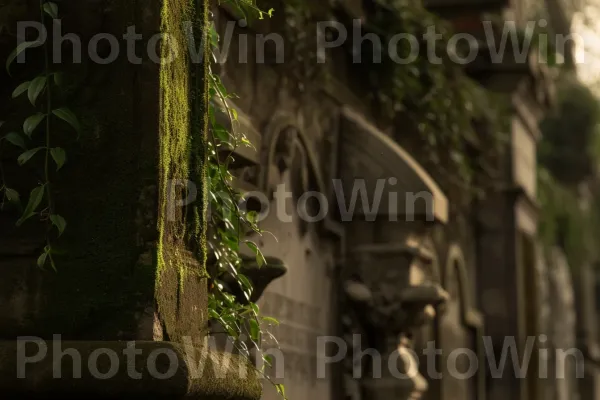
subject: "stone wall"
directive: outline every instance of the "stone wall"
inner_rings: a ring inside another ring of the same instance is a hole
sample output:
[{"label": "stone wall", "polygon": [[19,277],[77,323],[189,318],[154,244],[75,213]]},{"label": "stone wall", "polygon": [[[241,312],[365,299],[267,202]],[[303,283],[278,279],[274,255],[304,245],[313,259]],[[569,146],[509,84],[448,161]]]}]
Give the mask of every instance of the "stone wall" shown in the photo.
[{"label": "stone wall", "polygon": [[[231,55],[221,73],[226,86],[240,97],[235,104],[248,122],[262,137],[258,152],[260,163],[239,173],[250,185],[271,195],[277,184],[286,183],[291,189],[302,176],[294,177],[293,161],[282,160],[283,168],[268,156],[275,137],[281,132],[289,137],[300,137],[304,156],[298,159],[304,166],[307,182],[314,181],[314,188],[320,189],[318,176],[323,177],[327,195],[328,179],[334,178],[332,161],[340,158],[351,159],[351,154],[336,154],[337,139],[340,135],[339,118],[341,108],[349,105],[385,132],[394,132],[391,126],[372,118],[368,103],[360,100],[364,94],[348,89],[356,86],[353,81],[359,78],[345,62],[336,61],[325,66],[329,73],[326,82],[306,80],[293,76],[284,66],[269,62],[258,65],[254,62],[256,52],[254,36],[258,31],[229,22],[229,27],[235,27],[230,48]],[[323,223],[308,225],[298,221],[296,199],[290,199],[289,208],[295,221],[283,223],[271,214],[263,223],[264,228],[277,236],[277,243],[267,236],[258,239],[266,255],[274,255],[286,261],[290,271],[269,288],[261,302],[264,311],[281,318],[282,348],[295,354],[285,368],[287,392],[298,398],[327,398],[333,394],[340,395],[339,381],[307,379],[310,372],[310,353],[314,348],[314,335],[336,333],[336,321],[347,317],[344,309],[335,310],[335,298],[337,269],[348,269],[353,263],[347,257],[358,247],[372,245],[401,247],[410,231],[421,233],[423,229],[419,223],[352,222],[353,228],[341,223],[342,235],[332,235],[331,230]],[[426,399],[480,398],[485,376],[478,374],[467,380],[453,379],[445,368],[448,355],[456,347],[467,347],[480,357],[477,335],[482,333],[481,321],[478,317],[475,290],[477,267],[475,216],[470,208],[453,208],[448,226],[434,228],[422,237],[423,247],[434,258],[433,267],[427,267],[412,278],[415,285],[425,281],[435,282],[450,290],[451,299],[447,309],[441,312],[438,320],[417,331],[413,338],[415,350],[422,351],[430,339],[443,348],[446,357],[437,366],[445,376],[442,383],[431,379]],[[240,63],[238,59],[239,34],[247,35],[247,63]],[[227,22],[235,19],[221,8],[218,12],[219,28],[224,35]],[[422,147],[411,148],[411,155],[419,162],[425,159]],[[318,313],[316,319],[305,319],[303,309]],[[361,398],[354,385],[345,384],[347,391]],[[372,260],[380,265],[388,262],[383,254]],[[403,138],[409,142],[414,132],[401,132]],[[389,268],[403,268],[390,258]],[[427,374],[427,364],[422,364],[422,375]],[[331,209],[337,206],[336,200],[332,200]],[[257,27],[259,34],[267,29]],[[267,392],[266,399],[275,396]]]},{"label": "stone wall", "polygon": [[[73,87],[67,100],[81,118],[84,133],[80,139],[67,126],[57,125],[55,141],[67,149],[68,163],[54,181],[56,196],[56,209],[68,222],[68,229],[56,246],[68,255],[55,255],[58,272],[41,272],[36,266],[36,260],[45,246],[44,229],[34,218],[17,229],[14,224],[20,215],[18,209],[0,213],[0,263],[8,278],[2,280],[1,300],[9,307],[2,307],[0,336],[6,338],[33,332],[45,337],[60,333],[66,338],[132,338],[138,335],[138,323],[145,319],[146,308],[152,308],[153,288],[151,266],[153,257],[145,257],[145,243],[156,239],[145,225],[148,209],[152,213],[157,204],[151,189],[156,193],[156,159],[154,151],[158,142],[158,67],[151,63],[139,66],[129,64],[124,55],[114,63],[104,66],[90,63],[73,68],[64,65]],[[77,32],[84,42],[97,32],[106,32],[121,36],[123,27],[135,24],[146,34],[158,30],[158,14],[146,10],[159,10],[158,3],[152,2],[141,8],[125,3],[111,8],[104,2],[96,2],[93,7],[73,4],[63,7],[64,23],[73,32]],[[39,53],[34,53],[25,67],[15,66],[13,79],[6,76],[4,69],[0,72],[3,118],[9,121],[3,128],[19,130],[20,110],[29,111],[26,96],[17,102],[8,100],[17,80],[32,75],[40,65]],[[20,168],[15,161],[19,153],[11,148],[1,154],[6,176],[11,177],[24,202],[35,185],[40,165],[39,158]],[[130,309],[129,324],[123,325],[116,310]],[[2,48],[0,58],[5,60],[12,43]]]}]

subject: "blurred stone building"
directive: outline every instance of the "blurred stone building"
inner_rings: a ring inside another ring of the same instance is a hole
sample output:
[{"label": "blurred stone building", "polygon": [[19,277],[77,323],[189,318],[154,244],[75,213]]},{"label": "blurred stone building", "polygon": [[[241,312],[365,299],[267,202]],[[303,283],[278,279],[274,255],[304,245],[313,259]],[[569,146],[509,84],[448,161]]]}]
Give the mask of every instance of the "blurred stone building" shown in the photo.
[{"label": "blurred stone building", "polygon": [[[376,399],[596,399],[594,311],[589,310],[593,287],[574,294],[579,284],[594,285],[591,277],[574,276],[559,249],[544,251],[536,239],[538,223],[536,149],[541,134],[537,124],[554,105],[553,73],[533,50],[524,63],[511,56],[510,46],[502,63],[493,63],[482,21],[496,16],[523,26],[531,16],[527,2],[448,0],[427,0],[425,5],[451,23],[457,31],[478,37],[481,53],[465,70],[483,87],[509,97],[511,114],[509,141],[499,165],[504,185],[464,208],[457,205],[463,200],[442,175],[425,167],[424,149],[414,145],[408,125],[383,125],[365,100],[367,93],[360,87],[361,73],[349,63],[347,49],[333,49],[329,55],[327,80],[319,83],[289,76],[272,54],[264,64],[242,63],[230,58],[221,71],[225,84],[241,97],[230,104],[238,109],[239,126],[256,145],[257,153],[241,151],[237,173],[241,189],[263,192],[274,209],[280,184],[293,192],[284,202],[292,217],[285,222],[270,212],[262,226],[279,239],[257,238],[265,253],[283,260],[289,272],[272,284],[260,300],[264,312],[282,321],[276,335],[286,356],[284,381],[289,398]],[[401,380],[384,371],[377,377],[377,364],[363,350],[372,347],[385,356],[400,351],[399,370],[406,372],[418,364],[418,373]],[[383,189],[379,208],[348,207],[357,180],[363,181],[369,195],[376,193],[379,181],[395,187]],[[347,19],[369,20],[369,1],[324,1],[321,7],[332,7]],[[232,48],[238,49],[236,38],[271,33],[274,25],[262,22],[250,27],[235,25]],[[520,377],[509,354],[504,369],[496,367],[514,342],[521,361],[525,353],[531,358]],[[217,9],[219,31],[224,35],[228,24],[240,17],[227,7]],[[571,350],[588,340],[590,348],[584,361],[572,353],[567,356],[555,350]],[[318,345],[317,336],[339,335],[345,338],[345,344]],[[343,348],[348,350],[344,363],[327,363],[327,357]],[[250,61],[257,56],[256,40],[245,40]],[[303,194],[310,190],[326,195],[315,204]],[[442,354],[426,357],[427,345],[433,341]],[[327,215],[307,223],[303,215],[315,216],[326,205]],[[316,378],[318,363],[328,366],[326,376]],[[431,201],[403,195],[429,192]],[[575,379],[581,363],[585,364],[585,379]],[[537,15],[549,15],[545,2]],[[567,29],[551,18],[555,30]],[[276,395],[267,389],[264,398],[274,399]],[[452,351],[467,349],[460,357]],[[475,362],[480,367],[468,371]],[[390,192],[400,193],[391,200]]]},{"label": "blurred stone building", "polygon": [[[508,98],[507,133],[501,158],[488,161],[498,167],[500,184],[479,197],[466,195],[451,179],[459,172],[428,165],[428,150],[417,141],[415,127],[399,118],[390,123],[381,119],[369,100],[370,90],[364,83],[368,72],[352,63],[352,48],[338,46],[325,53],[324,79],[312,81],[309,74],[297,74],[277,58],[302,59],[302,48],[280,53],[272,49],[281,25],[303,24],[302,13],[248,24],[228,3],[213,6],[217,30],[229,45],[228,59],[218,69],[226,88],[239,96],[229,102],[238,116],[232,127],[245,133],[256,149],[237,149],[233,166],[239,190],[263,194],[251,206],[266,212],[260,227],[273,234],[253,237],[268,258],[281,260],[288,271],[267,288],[259,302],[263,313],[281,321],[273,332],[284,355],[282,380],[289,400],[335,399],[370,400],[493,400],[598,399],[598,347],[596,281],[590,266],[569,267],[559,249],[541,249],[536,236],[538,223],[536,149],[541,135],[537,124],[553,105],[553,75],[533,51],[521,62],[509,45],[501,63],[494,62],[482,21],[492,18],[502,28],[503,18],[523,25],[527,18],[525,2],[502,0],[425,0],[425,5],[459,31],[477,38],[479,55],[464,69],[479,86]],[[124,303],[138,300],[130,284],[136,272],[113,267],[148,263],[145,247],[132,257],[127,251],[150,239],[132,234],[154,211],[148,201],[156,177],[151,175],[146,188],[140,168],[155,174],[156,143],[144,135],[157,130],[149,115],[157,109],[156,70],[134,72],[124,63],[109,84],[101,105],[115,121],[100,122],[118,126],[106,147],[145,150],[143,158],[131,151],[111,164],[98,149],[89,157],[102,168],[74,172],[73,182],[85,182],[87,191],[77,199],[94,208],[114,210],[128,225],[114,220],[100,237],[84,237],[87,246],[105,257],[94,277],[98,284],[72,265],[70,270],[86,287],[67,286],[67,304],[86,297],[80,291],[93,291],[105,304],[84,304],[78,311],[56,318],[71,330],[71,337],[163,340],[162,331],[156,332],[154,305],[155,285],[153,274],[133,315],[121,314],[121,303],[112,303],[114,296]],[[0,312],[5,337],[28,330],[29,317],[45,303],[34,294],[44,281],[25,267],[40,244],[14,235],[14,217],[0,218],[0,265],[11,269],[10,282],[0,295],[8,310]],[[309,0],[312,12],[335,16],[337,22],[349,28],[355,20],[366,24],[373,15],[373,0]],[[488,144],[490,124],[477,125],[477,144],[468,150],[476,158]],[[114,198],[105,194],[116,186],[123,171],[127,171],[127,197]],[[116,32],[128,18],[124,13],[105,22]],[[157,6],[147,22],[145,33],[157,31]],[[89,37],[103,24],[88,16],[99,25],[80,23]],[[273,400],[279,395],[267,384],[262,398]],[[581,349],[583,358],[555,351]],[[522,374],[514,367],[529,353]],[[304,42],[315,47],[319,32]],[[137,121],[130,133],[122,121]],[[193,321],[178,317],[196,333]],[[190,316],[197,305],[184,304]],[[98,324],[99,311],[110,317]],[[88,226],[80,222],[78,232],[85,232]],[[79,254],[85,262],[96,255]],[[279,1],[274,15],[286,7]],[[43,319],[35,319],[35,327],[43,326]],[[314,58],[303,67],[315,68]],[[127,100],[127,108],[113,99]]]}]

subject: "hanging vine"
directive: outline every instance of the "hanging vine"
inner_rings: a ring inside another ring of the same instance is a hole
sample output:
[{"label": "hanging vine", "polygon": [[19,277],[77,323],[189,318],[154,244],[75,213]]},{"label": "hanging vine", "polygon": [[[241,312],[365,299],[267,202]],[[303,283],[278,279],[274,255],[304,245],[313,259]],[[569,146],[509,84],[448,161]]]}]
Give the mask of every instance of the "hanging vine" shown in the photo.
[{"label": "hanging vine", "polygon": [[[262,315],[258,305],[252,301],[253,286],[249,277],[245,275],[241,257],[242,245],[254,253],[256,262],[260,269],[266,264],[266,259],[256,243],[245,239],[248,233],[265,234],[258,226],[256,212],[241,210],[242,195],[233,185],[234,178],[230,167],[234,159],[234,153],[239,146],[253,147],[245,134],[234,129],[237,112],[227,104],[235,96],[227,91],[218,74],[211,64],[208,79],[210,102],[209,116],[210,134],[208,145],[208,173],[210,210],[209,235],[208,239],[209,253],[213,255],[214,267],[208,266],[210,276],[209,311],[211,319],[218,322],[233,341],[237,349],[241,354],[250,359],[256,350],[262,357],[262,365],[259,372],[273,384],[279,394],[285,399],[285,387],[281,384],[275,384],[268,375],[267,368],[271,366],[271,359],[260,352],[262,340],[265,336],[277,342],[268,327],[279,324],[276,319]],[[237,0],[232,2],[244,16],[252,12],[261,19],[273,16],[274,10],[262,11],[253,0]],[[213,23],[210,29],[210,41],[214,62],[219,44],[219,36]],[[241,303],[231,291],[231,285],[225,282],[228,277],[233,277],[235,284],[240,288],[244,298]],[[226,113],[230,128],[218,123],[217,113]]]},{"label": "hanging vine", "polygon": [[[423,149],[422,162],[462,190],[479,193],[490,185],[500,185],[495,179],[499,174],[496,165],[489,161],[499,159],[506,142],[508,101],[504,96],[492,93],[468,77],[463,67],[449,59],[448,43],[453,33],[447,22],[427,10],[422,3],[405,0],[373,0],[365,9],[360,24],[363,34],[375,33],[384,45],[390,43],[394,35],[405,33],[421,39],[429,27],[434,26],[441,38],[436,41],[436,53],[442,61],[435,64],[428,59],[428,51],[419,51],[412,62],[398,63],[387,56],[386,49],[378,62],[373,62],[373,44],[368,40],[361,50],[361,62],[350,67],[359,79],[358,94],[369,101],[373,113],[382,124],[400,126],[419,137],[419,149]],[[326,68],[317,63],[317,55],[314,49],[314,37],[307,32],[317,32],[317,21],[329,20],[342,22],[350,33],[357,16],[350,15],[341,3],[331,11],[301,1],[294,0],[285,2],[286,22],[285,32],[293,49],[293,67],[285,68],[302,82],[329,79]],[[406,39],[397,42],[397,56],[402,59],[410,59],[411,47]],[[352,42],[346,51],[350,54],[357,50]],[[422,50],[426,43],[418,42]],[[489,129],[481,129],[481,125],[487,125]],[[348,43],[353,40],[348,32]],[[485,136],[480,133],[485,130]]]},{"label": "hanging vine", "polygon": [[[403,0],[376,0],[377,7],[369,26],[383,38],[385,43],[389,43],[392,37],[400,29],[418,38],[425,37],[428,28],[434,26],[439,36],[435,49],[440,62],[433,62],[429,58],[429,51],[420,51],[409,65],[398,65],[388,59],[370,69],[373,85],[383,89],[376,92],[373,99],[384,116],[391,119],[399,113],[410,122],[420,136],[430,162],[443,172],[447,170],[456,175],[461,186],[468,189],[477,189],[476,174],[482,172],[493,178],[493,167],[481,172],[482,161],[496,158],[506,140],[506,127],[500,125],[506,114],[501,106],[506,101],[488,91],[467,76],[463,67],[452,60],[449,53],[449,42],[454,33],[448,23],[427,10],[422,4]],[[409,41],[403,40],[398,45],[398,57],[409,60],[413,50]],[[482,138],[479,121],[490,126]],[[458,54],[462,49],[456,48]]]},{"label": "hanging vine", "polygon": [[538,229],[541,242],[547,249],[557,245],[563,250],[572,269],[599,260],[600,254],[593,240],[600,235],[600,199],[596,179],[600,157],[598,150],[600,111],[598,100],[590,90],[570,74],[565,72],[558,83],[558,106],[554,113],[547,115],[540,125],[543,136],[538,148],[538,200],[540,208],[540,224]]},{"label": "hanging vine", "polygon": [[[273,337],[266,327],[278,324],[275,319],[261,315],[258,305],[250,301],[253,289],[251,280],[243,274],[240,252],[242,244],[255,253],[257,265],[262,266],[267,262],[257,245],[251,241],[243,239],[247,231],[263,234],[257,224],[255,213],[242,212],[239,206],[242,195],[232,186],[233,178],[228,168],[233,160],[233,153],[238,146],[252,146],[243,134],[226,128],[217,122],[216,112],[225,112],[233,123],[236,119],[235,110],[228,107],[227,101],[234,96],[228,92],[217,75],[210,66],[205,77],[209,100],[209,121],[199,121],[207,124],[211,133],[208,143],[199,143],[209,153],[207,170],[210,200],[209,247],[216,260],[216,272],[210,277],[209,310],[210,317],[221,324],[243,355],[250,357],[253,349],[259,350],[262,336]],[[23,42],[11,53],[6,62],[6,68],[9,73],[19,55],[31,48],[40,47],[43,52],[42,71],[31,79],[17,84],[11,96],[17,101],[24,95],[35,110],[23,120],[21,131],[13,130],[0,137],[0,152],[7,145],[15,146],[23,151],[16,160],[20,166],[39,160],[41,166],[38,183],[31,191],[29,198],[17,223],[18,227],[35,216],[46,225],[46,246],[36,262],[41,269],[47,264],[56,269],[53,257],[55,239],[64,233],[67,223],[56,209],[52,182],[67,160],[66,150],[56,144],[55,133],[60,127],[55,123],[62,120],[79,134],[80,124],[74,113],[68,108],[57,104],[62,97],[57,95],[61,90],[63,74],[53,68],[49,60],[51,40],[41,44],[37,42]],[[0,192],[2,196],[2,205],[8,201],[20,207],[20,194],[7,181],[3,167],[0,163]],[[243,12],[251,12],[262,19],[273,15],[274,10],[262,11],[253,0],[233,0],[234,4]],[[46,24],[50,19],[59,19],[59,8],[56,3],[41,0],[39,6],[41,24]],[[246,300],[242,303],[230,292],[224,281],[225,276],[232,276],[241,289]],[[215,29],[210,25],[210,47],[217,49],[219,39]],[[197,22],[203,35],[208,29],[209,19],[207,13],[204,19]],[[19,125],[16,121],[1,121],[0,129]],[[269,357],[264,357],[261,372],[267,378],[266,368],[270,365]],[[275,384],[277,391],[285,398],[284,385]],[[222,160],[220,156],[225,148],[231,152]],[[191,238],[202,243],[202,237]],[[246,333],[249,337],[250,347],[245,337]],[[203,234],[196,230],[190,234]],[[199,128],[206,131],[205,126]]]},{"label": "hanging vine", "polygon": [[[52,268],[57,270],[53,257],[55,250],[53,246],[55,239],[63,234],[67,225],[66,220],[57,212],[53,198],[53,176],[65,165],[67,158],[66,150],[54,143],[57,129],[54,122],[61,120],[69,125],[79,134],[80,125],[76,116],[69,108],[57,105],[55,94],[60,91],[63,83],[63,74],[53,69],[49,59],[51,52],[51,41],[44,41],[42,45],[43,69],[38,75],[17,85],[11,96],[16,101],[25,94],[34,110],[23,122],[21,131],[11,131],[0,138],[0,152],[3,145],[10,144],[19,148],[23,151],[16,160],[20,166],[30,163],[36,156],[43,158],[37,186],[31,190],[28,201],[16,225],[20,226],[31,218],[36,217],[46,225],[45,246],[42,254],[38,257],[37,264],[41,269],[49,263]],[[20,207],[20,195],[6,180],[2,166],[0,164],[0,188],[3,198],[2,203],[8,201]],[[39,4],[40,22],[45,25],[49,19],[59,19],[59,8],[56,3],[41,0]],[[11,76],[11,68],[19,56],[28,49],[39,46],[38,42],[26,41],[19,44],[9,56],[6,62],[6,70]],[[0,125],[11,126],[10,121]]]}]

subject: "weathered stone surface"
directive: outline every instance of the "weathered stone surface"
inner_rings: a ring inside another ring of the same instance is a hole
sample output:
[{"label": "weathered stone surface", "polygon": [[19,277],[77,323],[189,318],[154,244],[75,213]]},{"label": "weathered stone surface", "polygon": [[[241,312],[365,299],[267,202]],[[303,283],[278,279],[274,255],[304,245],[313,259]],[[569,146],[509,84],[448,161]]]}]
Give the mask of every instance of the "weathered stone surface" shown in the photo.
[{"label": "weathered stone surface", "polygon": [[[0,217],[0,266],[11,278],[0,283],[2,302],[12,305],[0,312],[0,337],[10,339],[23,334],[34,334],[47,338],[56,333],[72,339],[135,339],[162,336],[175,341],[186,335],[200,338],[205,330],[206,311],[198,311],[206,307],[205,279],[199,277],[202,267],[186,249],[162,245],[170,239],[160,235],[159,221],[165,217],[165,210],[159,206],[167,178],[158,163],[165,144],[178,121],[172,121],[166,104],[179,101],[181,110],[188,109],[189,98],[176,98],[174,92],[161,87],[161,69],[185,70],[185,77],[178,80],[174,74],[168,88],[187,87],[189,70],[186,57],[162,67],[145,56],[141,64],[131,63],[122,46],[115,62],[100,65],[90,61],[85,53],[83,65],[64,64],[65,74],[74,87],[65,101],[81,119],[82,131],[80,140],[64,126],[55,124],[54,143],[67,149],[68,161],[60,173],[52,176],[55,210],[67,220],[68,230],[53,244],[58,252],[53,256],[58,272],[35,270],[36,260],[45,245],[45,228],[33,219],[16,229],[17,210],[3,212]],[[75,32],[86,46],[91,36],[100,32],[121,37],[133,23],[146,44],[153,33],[174,29],[167,17],[180,11],[182,6],[175,1],[167,1],[170,14],[162,12],[163,3],[157,0],[141,4],[102,1],[65,3],[60,6],[64,33]],[[38,166],[33,159],[32,165],[19,169],[11,165],[6,173],[17,181],[16,189],[24,195],[36,184],[32,179]],[[14,65],[15,80],[28,76],[30,68],[41,61],[30,54],[26,67]],[[19,121],[18,115],[10,115],[9,124]],[[172,320],[179,313],[188,315],[186,319]],[[188,135],[190,126],[177,127]],[[188,292],[179,287],[181,283],[188,284]],[[185,276],[178,276],[185,268],[189,273]],[[64,50],[65,60],[73,53]],[[0,56],[5,60],[6,53],[3,47]],[[167,269],[159,267],[166,260]]]},{"label": "weathered stone surface", "polygon": [[[201,114],[190,91],[201,92],[201,75],[193,73],[189,58],[181,56],[170,63],[160,63],[145,54],[140,63],[132,62],[122,42],[117,59],[109,63],[90,62],[84,54],[84,65],[66,65],[64,71],[73,87],[58,101],[72,107],[83,125],[80,140],[57,120],[51,136],[54,144],[66,148],[69,160],[59,174],[51,174],[53,206],[67,221],[67,229],[59,240],[52,236],[53,254],[57,273],[36,269],[36,260],[46,244],[46,227],[32,219],[20,229],[15,228],[19,209],[0,214],[0,267],[7,278],[0,281],[0,338],[7,341],[0,343],[0,391],[5,398],[34,399],[52,398],[81,399],[188,398],[258,400],[262,390],[256,371],[245,359],[212,351],[201,344],[199,348],[187,348],[181,343],[201,343],[208,333],[207,287],[204,260],[207,251],[201,235],[192,237],[189,232],[203,232],[204,215],[199,211],[194,219],[185,212],[203,209],[201,202],[172,210],[171,180],[192,180],[201,191],[205,189],[202,173],[201,149],[196,142],[207,132],[197,130],[191,119]],[[96,0],[59,3],[64,31],[76,32],[86,48],[91,36],[100,33],[122,37],[133,24],[145,50],[153,35],[167,32],[185,49],[183,23],[195,17],[187,1],[157,0],[139,3]],[[57,343],[44,342],[49,351],[39,360],[27,366],[23,379],[16,375],[23,362],[16,336],[26,336],[33,340],[56,338]],[[40,161],[35,159],[21,170],[12,165],[5,172],[15,180],[15,189],[24,194],[37,184]],[[13,70],[15,79],[30,78],[42,64],[37,55]],[[23,119],[15,112],[24,106],[8,105],[9,129],[18,129]],[[138,360],[128,359],[123,351],[133,342],[141,352]],[[69,364],[75,352],[82,358],[82,379],[77,376],[77,367]],[[5,88],[16,86],[1,72],[3,100]],[[173,374],[168,380],[159,376],[175,363]],[[39,4],[28,2],[34,18],[39,14]],[[74,349],[61,358],[55,346]],[[0,58],[5,59],[9,50],[1,41]],[[139,368],[141,375],[132,377],[127,366]],[[99,45],[100,57],[107,55],[109,49]],[[156,362],[158,375],[148,368]],[[115,363],[121,367],[110,376]],[[98,365],[100,375],[90,369]],[[61,378],[55,375],[64,367]]]},{"label": "weathered stone surface", "polygon": [[548,332],[551,349],[555,350],[549,360],[550,369],[555,377],[565,377],[555,381],[555,395],[557,400],[572,399],[578,392],[576,372],[578,361],[573,359],[573,356],[565,357],[559,355],[577,349],[576,334],[576,319],[574,290],[570,267],[565,256],[559,248],[553,248],[548,255],[548,275],[550,291],[550,304],[552,315],[550,322],[550,328]]},{"label": "weathered stone surface", "polygon": [[260,397],[261,389],[257,371],[243,359],[235,355],[219,353],[202,346],[186,345],[167,342],[99,342],[47,341],[23,339],[19,342],[0,342],[0,386],[3,398],[33,400],[55,398],[70,400],[88,399],[109,400],[150,399],[208,399],[255,400]]}]

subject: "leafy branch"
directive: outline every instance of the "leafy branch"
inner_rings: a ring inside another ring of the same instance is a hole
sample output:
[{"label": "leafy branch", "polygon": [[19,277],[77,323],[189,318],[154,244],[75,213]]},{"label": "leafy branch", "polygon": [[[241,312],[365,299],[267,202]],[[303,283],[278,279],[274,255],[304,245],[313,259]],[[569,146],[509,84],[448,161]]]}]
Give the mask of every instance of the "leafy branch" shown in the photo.
[{"label": "leafy branch", "polygon": [[[279,324],[275,319],[261,315],[259,306],[251,301],[253,290],[252,282],[243,272],[241,253],[241,247],[245,246],[253,252],[258,266],[262,267],[267,263],[257,244],[244,238],[249,233],[263,234],[257,223],[257,213],[240,210],[239,205],[243,196],[233,186],[234,179],[230,169],[236,149],[240,146],[252,147],[251,143],[245,135],[233,128],[238,118],[236,110],[228,105],[228,101],[236,97],[227,90],[211,64],[208,77],[210,102],[209,110],[210,138],[208,142],[208,175],[211,216],[210,214],[208,246],[216,264],[210,277],[211,283],[208,306],[210,318],[218,322],[226,333],[233,339],[237,350],[249,359],[253,350],[260,350],[261,338],[266,335],[275,338],[264,326]],[[249,11],[257,13],[260,19],[273,16],[273,8],[265,13],[257,7],[255,2],[250,0],[236,0],[232,2],[244,16]],[[235,284],[239,285],[244,298],[243,304],[231,293],[225,279],[230,276],[234,278]],[[213,24],[210,28],[210,40],[213,56],[216,61],[215,50],[218,49],[219,37]],[[274,385],[280,395],[285,399],[285,388],[280,384],[273,383],[264,370],[258,371]],[[225,113],[232,129],[229,129],[218,122],[216,116],[218,112]],[[263,356],[263,365],[271,366],[268,356]],[[250,342],[248,347],[246,334]]]},{"label": "leafy branch", "polygon": [[[35,111],[25,119],[22,125],[22,131],[12,131],[0,138],[0,147],[5,142],[17,147],[23,151],[16,160],[20,166],[30,163],[39,154],[43,155],[41,176],[36,187],[31,190],[27,204],[16,224],[20,226],[28,220],[36,216],[46,225],[46,244],[42,254],[38,257],[37,264],[42,269],[48,262],[55,271],[56,266],[52,256],[56,253],[53,244],[54,239],[61,236],[65,231],[67,224],[66,220],[56,212],[52,188],[53,168],[57,173],[67,161],[66,151],[61,147],[55,146],[52,141],[55,134],[54,120],[62,120],[79,134],[81,128],[78,119],[72,111],[65,107],[55,108],[54,93],[59,90],[62,82],[62,72],[52,70],[49,58],[51,41],[47,41],[42,44],[43,56],[43,70],[32,79],[18,84],[11,95],[14,101],[25,95]],[[58,19],[58,5],[53,2],[40,0],[40,23],[45,24],[49,18]],[[6,70],[11,76],[11,67],[20,55],[30,48],[41,45],[37,42],[24,42],[19,44],[6,60]],[[3,170],[0,165],[0,175],[3,198],[13,203],[20,203],[20,193],[7,185]],[[44,135],[35,135],[43,131]],[[55,227],[58,234],[53,234]]]}]

